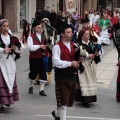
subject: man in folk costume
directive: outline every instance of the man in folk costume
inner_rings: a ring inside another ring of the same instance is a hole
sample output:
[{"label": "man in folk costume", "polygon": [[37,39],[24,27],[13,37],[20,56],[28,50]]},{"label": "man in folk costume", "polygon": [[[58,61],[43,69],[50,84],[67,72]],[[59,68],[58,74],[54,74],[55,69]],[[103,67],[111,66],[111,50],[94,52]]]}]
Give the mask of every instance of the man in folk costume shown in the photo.
[{"label": "man in folk costume", "polygon": [[[45,18],[43,18],[42,21],[42,25],[45,37],[46,37],[47,41],[46,45],[47,47],[48,48],[44,51],[43,60],[47,76],[47,83],[50,83],[51,81],[51,74],[53,66],[52,65],[52,49],[55,43],[55,39],[54,41],[56,32],[55,30],[50,24],[49,19]],[[40,78],[39,74],[38,74],[35,80],[37,84],[39,84],[39,80]],[[54,20],[54,25],[56,23]]]},{"label": "man in folk costume", "polygon": [[43,61],[42,57],[44,53],[44,52],[46,49],[46,39],[43,33],[43,30],[41,24],[41,20],[34,19],[32,26],[33,30],[34,30],[34,34],[29,35],[28,39],[27,40],[28,47],[30,52],[29,58],[29,62],[30,68],[29,77],[28,75],[30,82],[30,87],[28,92],[30,93],[28,94],[33,94],[33,89],[34,81],[36,78],[37,74],[41,75],[40,76],[40,86],[39,95],[46,96],[47,96],[47,95],[44,90],[45,83],[47,82],[47,77],[46,72]]},{"label": "man in folk costume", "polygon": [[57,104],[57,110],[53,111],[52,114],[55,119],[56,120],[66,120],[66,115],[67,107],[72,107],[74,99],[73,98],[74,79],[74,72],[77,67],[79,67],[79,62],[74,59],[75,48],[71,40],[73,36],[73,35],[72,31],[71,26],[64,22],[59,19],[57,19],[57,23],[56,28],[58,32],[61,36],[61,40],[53,47],[52,52],[53,57],[52,55],[53,64],[55,68],[55,88]]}]

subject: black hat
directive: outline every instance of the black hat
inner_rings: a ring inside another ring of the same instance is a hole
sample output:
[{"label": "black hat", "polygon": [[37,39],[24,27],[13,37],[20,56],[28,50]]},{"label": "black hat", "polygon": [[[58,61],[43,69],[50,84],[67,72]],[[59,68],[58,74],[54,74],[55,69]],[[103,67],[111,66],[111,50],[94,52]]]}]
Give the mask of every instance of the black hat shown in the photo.
[{"label": "black hat", "polygon": [[65,22],[60,19],[57,19],[56,21],[56,25],[55,29],[57,30],[57,34],[58,34],[62,33],[65,29],[70,28],[71,28],[71,26]]},{"label": "black hat", "polygon": [[81,20],[82,25],[84,23],[88,23],[89,21],[89,19],[85,18]]},{"label": "black hat", "polygon": [[41,24],[41,20],[39,19],[34,18],[36,19],[33,20],[32,27],[33,28]]}]

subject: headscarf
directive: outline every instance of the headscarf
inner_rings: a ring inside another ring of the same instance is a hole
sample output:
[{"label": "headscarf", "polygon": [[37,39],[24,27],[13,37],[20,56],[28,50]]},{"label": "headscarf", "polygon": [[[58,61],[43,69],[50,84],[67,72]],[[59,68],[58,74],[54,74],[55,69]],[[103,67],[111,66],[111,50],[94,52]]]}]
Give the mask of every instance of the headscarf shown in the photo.
[{"label": "headscarf", "polygon": [[79,33],[80,36],[82,37],[87,30],[88,32],[88,29],[81,29]]},{"label": "headscarf", "polygon": [[1,27],[4,22],[8,22],[8,23],[10,22],[6,19],[1,19],[0,21],[0,25]]},{"label": "headscarf", "polygon": [[81,41],[82,39],[82,37],[87,30],[88,32],[88,29],[86,28],[83,29],[82,28],[79,32],[78,36],[77,41]]}]

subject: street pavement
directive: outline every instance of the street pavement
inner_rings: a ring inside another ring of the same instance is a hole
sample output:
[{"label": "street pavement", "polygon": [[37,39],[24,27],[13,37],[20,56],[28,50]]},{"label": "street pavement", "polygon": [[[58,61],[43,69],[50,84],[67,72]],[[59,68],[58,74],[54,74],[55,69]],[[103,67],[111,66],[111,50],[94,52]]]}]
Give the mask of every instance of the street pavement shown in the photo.
[{"label": "street pavement", "polygon": [[[116,100],[116,85],[117,69],[118,69],[116,65],[117,61],[117,52],[113,46],[112,40],[111,39],[111,44],[102,46],[104,53],[101,57],[102,61],[97,65],[97,77],[98,95],[98,99],[96,103],[91,104],[91,108],[85,108],[79,103],[75,102],[72,108],[68,108],[67,113],[67,120],[120,120],[120,105]],[[50,84],[45,86],[45,90],[48,95],[47,97],[40,96],[39,93],[39,85],[34,85],[34,92],[32,95],[28,94],[29,82],[27,79],[29,70],[29,53],[27,48],[25,48],[22,53],[21,58],[22,59],[17,60],[16,65],[17,63],[17,81],[19,90],[20,100],[13,105],[10,106],[5,108],[5,113],[3,114],[0,113],[0,120],[53,120],[55,119],[51,116],[51,112],[55,109],[56,109],[56,102],[54,89],[55,85],[54,78],[53,73],[54,75],[54,71],[52,71],[52,80]],[[15,33],[19,38],[21,34],[17,33]]]}]

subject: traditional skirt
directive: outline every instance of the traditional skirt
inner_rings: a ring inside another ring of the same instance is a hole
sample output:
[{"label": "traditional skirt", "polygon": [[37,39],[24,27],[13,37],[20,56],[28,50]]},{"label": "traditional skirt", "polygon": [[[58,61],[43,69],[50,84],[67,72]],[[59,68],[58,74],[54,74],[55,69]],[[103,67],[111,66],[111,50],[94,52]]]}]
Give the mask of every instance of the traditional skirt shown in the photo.
[{"label": "traditional skirt", "polygon": [[80,73],[78,70],[78,76],[79,82],[77,83],[81,83],[79,85],[79,87],[77,87],[77,92],[79,93],[77,93],[79,96],[79,101],[82,102],[88,102],[86,103],[96,102],[97,99],[96,98],[97,93],[96,78],[96,65],[94,61],[93,60],[91,64],[91,59],[86,59],[84,63],[83,64],[83,65],[85,69],[83,73]]},{"label": "traditional skirt", "polygon": [[108,31],[109,30],[103,30],[100,34],[100,38],[101,44],[104,44],[109,45],[110,43],[110,38],[109,40],[110,37]]},{"label": "traditional skirt", "polygon": [[55,86],[56,97],[57,103],[57,107],[64,106],[72,107],[71,106],[73,105],[74,101],[74,96],[73,98],[74,93],[73,89],[74,91],[74,85],[73,81],[69,80],[67,80],[63,81],[65,80],[60,80],[55,82],[56,83]]},{"label": "traditional skirt", "polygon": [[80,86],[79,80],[76,80],[76,88],[74,92],[74,100],[75,102],[79,102],[90,103],[98,101],[97,100],[97,96],[96,95],[86,96],[82,96],[82,92]]},{"label": "traditional skirt", "polygon": [[117,84],[117,89],[116,98],[117,102],[120,102],[120,65],[118,69]]},{"label": "traditional skirt", "polygon": [[8,105],[13,104],[14,104],[14,101],[18,101],[19,99],[19,95],[16,82],[16,77],[15,80],[13,88],[13,92],[11,93],[9,93],[9,90],[6,84],[1,71],[0,69],[0,104]]}]

